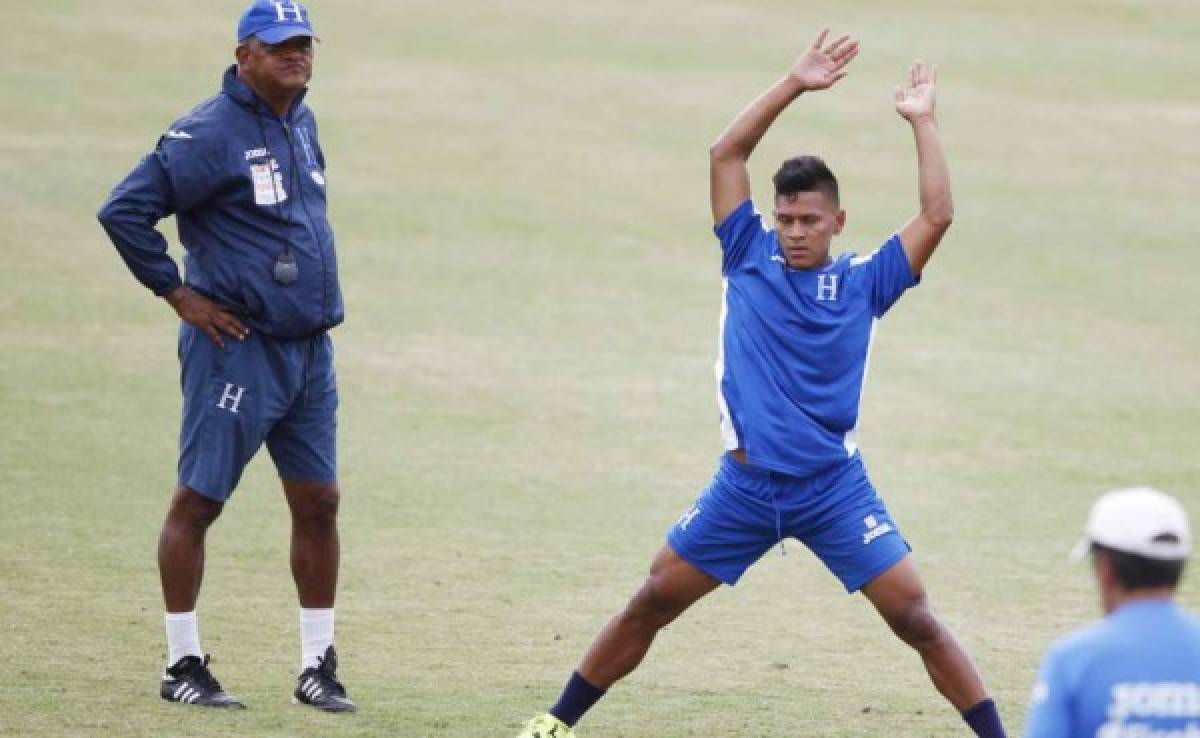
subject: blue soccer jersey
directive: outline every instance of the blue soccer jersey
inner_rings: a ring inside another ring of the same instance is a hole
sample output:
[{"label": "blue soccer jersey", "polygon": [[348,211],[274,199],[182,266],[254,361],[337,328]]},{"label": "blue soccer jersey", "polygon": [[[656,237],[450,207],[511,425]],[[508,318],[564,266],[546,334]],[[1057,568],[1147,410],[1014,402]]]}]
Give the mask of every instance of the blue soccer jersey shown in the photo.
[{"label": "blue soccer jersey", "polygon": [[1056,643],[1044,658],[1032,695],[1025,738],[1200,738],[1200,621],[1169,600],[1147,600],[1126,604],[1103,620]]},{"label": "blue soccer jersey", "polygon": [[751,200],[745,201],[714,229],[723,249],[723,294],[720,346],[716,369],[721,428],[725,449],[742,448],[753,465],[804,478],[851,457],[858,451],[856,429],[869,352],[877,322],[906,289],[917,283],[897,235],[866,257],[844,254],[824,267],[806,271],[788,267],[774,230],[767,228]]}]

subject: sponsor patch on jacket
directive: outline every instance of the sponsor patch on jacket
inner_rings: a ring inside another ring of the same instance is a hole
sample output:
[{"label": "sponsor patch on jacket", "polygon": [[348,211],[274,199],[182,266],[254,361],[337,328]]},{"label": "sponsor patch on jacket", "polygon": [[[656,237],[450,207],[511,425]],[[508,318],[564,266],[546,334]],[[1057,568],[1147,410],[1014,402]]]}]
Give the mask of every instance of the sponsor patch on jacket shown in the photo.
[{"label": "sponsor patch on jacket", "polygon": [[247,149],[244,153],[245,158],[247,161],[258,158],[264,158],[268,156],[268,150],[264,148]]},{"label": "sponsor patch on jacket", "polygon": [[277,163],[274,159],[270,159],[268,163],[250,165],[255,198],[255,204],[260,205],[275,205],[287,201],[287,195],[283,186],[283,179]]}]

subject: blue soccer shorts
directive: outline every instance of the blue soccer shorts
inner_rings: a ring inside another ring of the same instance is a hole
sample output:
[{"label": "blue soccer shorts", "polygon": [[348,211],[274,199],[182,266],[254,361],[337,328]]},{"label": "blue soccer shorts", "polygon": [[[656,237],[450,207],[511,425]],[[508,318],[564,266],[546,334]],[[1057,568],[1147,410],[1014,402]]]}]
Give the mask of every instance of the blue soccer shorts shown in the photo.
[{"label": "blue soccer shorts", "polygon": [[904,558],[911,550],[867,476],[864,465],[857,454],[839,465],[809,477],[795,477],[740,463],[726,453],[712,482],[670,530],[666,541],[681,558],[724,583],[734,585],[752,564],[783,538],[792,537],[806,545],[841,582],[848,592],[855,592]]},{"label": "blue soccer shorts", "polygon": [[183,401],[178,482],[211,499],[223,502],[230,497],[245,467],[265,441],[281,480],[330,481],[336,480],[336,413],[338,401],[332,342],[327,334],[298,339],[276,339],[251,333],[243,342],[226,336],[224,348],[217,347],[203,331],[183,322],[178,337]]}]

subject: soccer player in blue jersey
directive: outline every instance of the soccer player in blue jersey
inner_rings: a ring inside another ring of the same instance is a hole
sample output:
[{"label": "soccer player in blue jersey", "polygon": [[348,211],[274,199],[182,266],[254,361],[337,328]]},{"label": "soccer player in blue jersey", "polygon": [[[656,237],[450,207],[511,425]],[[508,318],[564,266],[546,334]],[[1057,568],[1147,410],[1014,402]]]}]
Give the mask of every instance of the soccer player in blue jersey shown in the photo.
[{"label": "soccer player in blue jersey", "polygon": [[856,443],[856,425],[872,335],[879,320],[906,289],[913,286],[951,223],[953,212],[949,175],[935,120],[934,70],[919,61],[912,64],[906,84],[896,90],[895,109],[912,126],[917,150],[920,211],[871,255],[830,257],[830,244],[846,223],[835,177],[820,158],[805,155],[785,161],[775,176],[774,228],[768,228],[752,202],[747,162],[757,144],[781,112],[803,94],[828,89],[843,78],[860,45],[847,35],[831,41],[826,29],[794,63],[789,72],[739,114],[710,149],[711,206],[722,251],[723,296],[720,351],[716,365],[722,433],[726,450],[712,483],[671,530],[642,587],[598,635],[550,712],[531,719],[520,738],[564,737],[610,686],[633,670],[642,661],[658,631],[722,583],[734,585],[745,570],[785,536],[804,542],[851,592],[862,591],[894,632],[919,653],[936,687],[981,738],[1004,737],[997,710],[970,658],[932,609],[907,544],[869,480]]},{"label": "soccer player in blue jersey", "polygon": [[1033,693],[1026,728],[1026,738],[1200,738],[1200,621],[1173,602],[1192,545],[1186,513],[1175,499],[1150,488],[1134,488],[1110,492],[1095,502],[1075,557],[1082,559],[1090,553],[1106,618],[1057,642],[1044,658]]}]

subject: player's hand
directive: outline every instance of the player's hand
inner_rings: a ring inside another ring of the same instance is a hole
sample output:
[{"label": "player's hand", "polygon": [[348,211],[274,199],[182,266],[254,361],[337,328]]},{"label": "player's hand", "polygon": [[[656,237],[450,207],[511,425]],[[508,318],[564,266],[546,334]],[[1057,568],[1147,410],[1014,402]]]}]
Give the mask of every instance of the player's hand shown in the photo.
[{"label": "player's hand", "polygon": [[242,341],[248,336],[249,330],[239,319],[223,307],[185,286],[181,286],[165,295],[165,299],[175,310],[181,319],[201,330],[219,347],[224,347],[223,333]]},{"label": "player's hand", "polygon": [[857,56],[859,49],[859,41],[848,35],[842,35],[832,42],[825,44],[830,31],[826,28],[822,30],[809,49],[794,62],[789,75],[804,91],[822,90],[827,89],[846,76],[845,66]]},{"label": "player's hand", "polygon": [[936,67],[926,65],[922,60],[916,60],[910,67],[907,85],[895,87],[895,105],[897,113],[912,124],[922,119],[934,119],[935,107]]}]

